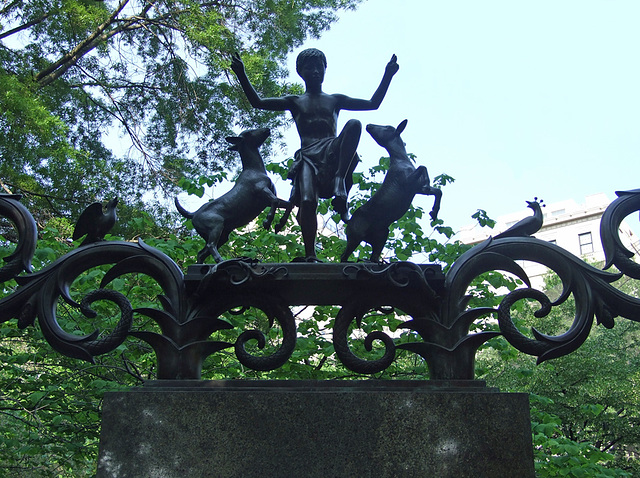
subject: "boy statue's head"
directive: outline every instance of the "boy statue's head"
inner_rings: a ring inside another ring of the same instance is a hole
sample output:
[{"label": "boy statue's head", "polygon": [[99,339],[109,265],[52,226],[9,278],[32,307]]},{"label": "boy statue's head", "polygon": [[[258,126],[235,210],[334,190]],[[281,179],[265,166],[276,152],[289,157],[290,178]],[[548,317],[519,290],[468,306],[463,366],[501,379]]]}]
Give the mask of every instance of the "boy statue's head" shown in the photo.
[{"label": "boy statue's head", "polygon": [[300,76],[301,75],[301,71],[305,64],[311,61],[320,61],[323,65],[326,70],[327,62],[325,54],[321,51],[317,49],[313,48],[308,48],[299,53],[296,62],[296,70]]}]

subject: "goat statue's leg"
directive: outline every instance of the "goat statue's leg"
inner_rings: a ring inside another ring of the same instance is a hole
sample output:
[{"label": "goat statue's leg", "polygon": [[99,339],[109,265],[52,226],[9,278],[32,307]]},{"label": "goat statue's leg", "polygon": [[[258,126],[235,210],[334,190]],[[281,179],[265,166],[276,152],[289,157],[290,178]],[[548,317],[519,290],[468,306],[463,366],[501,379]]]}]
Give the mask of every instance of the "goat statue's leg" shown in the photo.
[{"label": "goat statue's leg", "polygon": [[269,212],[268,212],[267,217],[263,222],[263,227],[268,230],[273,222],[277,208],[281,208],[285,210],[285,211],[282,217],[278,223],[275,228],[276,233],[280,232],[283,228],[287,220],[294,205],[289,202],[278,198],[274,198],[276,199],[271,203]]},{"label": "goat statue's leg", "polygon": [[207,244],[204,245],[206,246],[202,248],[197,254],[197,263],[199,264],[203,264],[206,258],[209,256],[210,252]]},{"label": "goat statue's leg", "polygon": [[341,256],[340,261],[343,262],[348,262],[348,260],[351,255],[357,247],[359,245],[360,241],[356,241],[356,240],[352,238],[348,238],[347,240],[347,244],[345,249]]},{"label": "goat statue's leg", "polygon": [[297,192],[295,186],[292,189],[289,200],[285,201],[288,205],[284,206],[285,210],[279,222],[275,227],[274,231],[277,233],[284,229],[291,213],[296,201],[297,196]]},{"label": "goat statue's leg", "polygon": [[207,247],[210,253],[214,259],[216,263],[220,263],[224,260],[220,254],[217,248],[214,244],[209,243],[208,242]]},{"label": "goat statue's leg", "polygon": [[265,206],[270,208],[265,219],[262,224],[264,229],[268,230],[273,222],[278,204],[279,199],[271,188],[273,188],[272,184],[270,188],[265,187],[261,192],[259,198],[256,198],[256,200],[261,201]]},{"label": "goat statue's leg", "polygon": [[277,206],[271,204],[266,218],[264,219],[262,224],[264,229],[267,230],[269,229],[274,219]]},{"label": "goat statue's leg", "polygon": [[294,206],[294,204],[288,201],[286,206],[284,206],[285,210],[283,214],[283,215],[278,223],[275,227],[274,231],[277,233],[284,229]]},{"label": "goat statue's leg", "polygon": [[[205,248],[211,255],[216,263],[224,262],[222,256],[219,254],[218,247],[225,243],[226,239],[222,240],[223,238],[224,222],[221,220],[217,223],[210,229],[206,239],[207,241]],[[228,233],[227,236],[228,239]]]},{"label": "goat statue's leg", "polygon": [[270,209],[265,219],[262,224],[265,229],[269,229],[275,217],[276,210],[279,208],[285,209],[285,214],[276,227],[274,232],[278,233],[283,227],[287,220],[293,206],[289,201],[278,198],[275,192],[275,186],[270,188],[266,188],[263,190],[260,198],[264,203],[269,205]]},{"label": "goat statue's leg", "polygon": [[428,192],[421,194],[432,195],[435,197],[434,204],[430,213],[428,214],[431,216],[432,220],[436,220],[440,207],[442,195],[442,191],[438,188],[433,187],[429,186],[430,187],[426,188]]},{"label": "goat statue's leg", "polygon": [[430,185],[430,181],[426,167],[421,166],[416,169],[414,173],[420,177],[419,181],[421,185],[419,189],[418,193],[424,195],[431,195],[435,197],[434,204],[430,213],[428,214],[431,216],[432,220],[436,220],[440,207],[442,192],[439,188],[434,187]]},{"label": "goat statue's leg", "polygon": [[381,229],[376,231],[371,237],[370,244],[372,248],[372,253],[370,259],[371,262],[380,262],[380,257],[385,244],[386,244],[389,234],[389,229]]}]

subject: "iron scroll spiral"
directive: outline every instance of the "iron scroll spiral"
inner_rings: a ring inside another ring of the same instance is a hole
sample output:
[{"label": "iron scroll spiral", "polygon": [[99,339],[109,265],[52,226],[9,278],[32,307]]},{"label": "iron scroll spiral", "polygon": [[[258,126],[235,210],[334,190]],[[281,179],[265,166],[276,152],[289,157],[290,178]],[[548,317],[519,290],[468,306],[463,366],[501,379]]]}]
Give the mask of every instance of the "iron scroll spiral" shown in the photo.
[{"label": "iron scroll spiral", "polygon": [[16,228],[18,236],[18,242],[16,247],[12,254],[3,258],[4,265],[0,269],[0,283],[4,282],[13,278],[23,271],[28,272],[32,271],[31,261],[35,253],[37,238],[37,226],[31,214],[19,201],[22,196],[18,195],[0,194],[0,217],[4,217],[10,220]]},{"label": "iron scroll spiral", "polygon": [[260,371],[267,371],[274,370],[284,365],[291,356],[296,346],[296,336],[297,332],[294,315],[286,304],[276,300],[272,297],[268,298],[257,296],[251,299],[250,303],[243,303],[244,307],[255,307],[266,313],[271,328],[275,319],[281,327],[283,336],[281,345],[272,355],[262,357],[253,355],[246,350],[246,345],[249,341],[257,340],[259,349],[263,349],[267,343],[264,333],[259,330],[250,330],[242,332],[235,343],[235,353],[240,363],[249,368]]},{"label": "iron scroll spiral", "polygon": [[106,289],[98,289],[88,293],[82,300],[80,304],[81,312],[87,317],[94,317],[97,315],[90,305],[99,300],[107,300],[116,304],[120,310],[121,317],[113,331],[102,338],[83,343],[83,348],[93,356],[100,355],[113,350],[123,343],[129,334],[133,321],[133,310],[130,302],[124,295],[114,290]]},{"label": "iron scroll spiral", "polygon": [[384,353],[382,357],[378,359],[370,360],[363,359],[354,354],[348,344],[349,325],[355,320],[359,326],[363,318],[367,311],[373,308],[366,305],[366,301],[353,299],[349,304],[344,304],[336,317],[333,333],[333,344],[337,355],[345,367],[357,373],[368,374],[373,374],[383,371],[391,365],[395,359],[396,351],[396,347],[392,337],[381,331],[374,331],[368,334],[364,340],[364,346],[366,351],[372,351],[373,340],[380,340],[384,345]]},{"label": "iron scroll spiral", "polygon": [[528,338],[518,330],[511,317],[510,309],[517,301],[525,299],[534,299],[540,304],[540,308],[534,313],[535,317],[539,318],[547,316],[552,308],[552,304],[547,295],[536,289],[526,288],[524,289],[518,289],[510,293],[503,299],[498,307],[497,317],[501,333],[510,344],[520,351],[529,355],[540,356],[552,349],[550,345],[541,341]]}]

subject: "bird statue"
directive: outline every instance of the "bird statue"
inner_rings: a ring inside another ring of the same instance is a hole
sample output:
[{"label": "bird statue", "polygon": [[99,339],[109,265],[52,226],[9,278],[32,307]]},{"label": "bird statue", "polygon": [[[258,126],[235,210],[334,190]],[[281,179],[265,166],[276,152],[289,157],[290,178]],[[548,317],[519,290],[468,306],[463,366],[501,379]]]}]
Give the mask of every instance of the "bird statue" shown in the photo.
[{"label": "bird statue", "polygon": [[116,222],[116,208],[118,201],[117,197],[108,202],[106,206],[106,212],[103,212],[103,205],[99,201],[88,206],[81,214],[76,224],[72,238],[75,241],[86,235],[80,246],[104,240],[104,237],[110,230]]},{"label": "bird statue", "polygon": [[539,231],[543,223],[543,214],[540,207],[544,207],[543,200],[536,197],[535,196],[534,201],[527,201],[527,207],[531,208],[534,212],[533,216],[527,217],[519,221],[503,232],[495,236],[494,239],[497,239],[511,237],[525,237],[530,236]]}]

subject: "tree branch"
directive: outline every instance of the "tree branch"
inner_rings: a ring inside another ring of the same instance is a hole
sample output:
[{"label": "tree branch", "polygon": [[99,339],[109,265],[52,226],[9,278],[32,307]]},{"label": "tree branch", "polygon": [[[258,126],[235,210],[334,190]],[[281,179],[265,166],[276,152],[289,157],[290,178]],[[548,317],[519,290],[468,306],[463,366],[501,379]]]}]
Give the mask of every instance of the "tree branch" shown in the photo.
[{"label": "tree branch", "polygon": [[[120,2],[114,11],[107,20],[96,29],[92,34],[57,61],[38,73],[34,79],[41,86],[46,86],[60,77],[70,68],[83,56],[95,48],[100,44],[123,30],[130,24],[126,22],[121,26],[109,31],[105,30],[114,23],[117,17],[125,7],[129,0],[120,0]],[[154,2],[150,2],[143,10],[143,16],[151,8]],[[132,18],[129,21],[133,23],[138,20]]]},{"label": "tree branch", "polygon": [[[117,19],[129,0],[120,0],[119,4],[107,20],[96,29],[93,33],[58,60],[39,72],[34,79],[41,86],[46,86],[62,76],[85,55],[107,40],[120,33],[147,27],[149,25],[155,25],[184,33],[180,26],[164,21],[184,13],[188,10],[175,10],[153,18],[146,16],[158,0],[153,0],[146,4],[140,13],[125,18]],[[221,6],[220,2],[206,2],[201,6]],[[114,28],[108,30],[109,26]]]},{"label": "tree branch", "polygon": [[13,9],[20,5],[20,0],[16,0],[6,5],[1,9],[0,10],[0,16],[6,15],[8,13]]},{"label": "tree branch", "polygon": [[107,96],[113,105],[116,111],[113,111],[94,99],[91,95],[87,95],[87,97],[90,101],[117,120],[125,129],[130,138],[133,145],[143,156],[144,161],[154,170],[154,168],[150,157],[146,150],[143,140],[138,135],[131,126],[125,117],[117,101],[107,90],[104,85],[100,85]]},{"label": "tree branch", "polygon": [[599,447],[603,452],[608,452],[613,448],[621,441],[622,441],[623,437],[617,437],[619,438],[614,438],[610,439],[606,445],[603,442]]},{"label": "tree branch", "polygon": [[11,183],[6,183],[6,187],[7,186],[20,193],[30,196],[39,197],[44,199],[48,201],[53,211],[60,216],[64,215],[59,211],[57,210],[53,204],[53,200],[64,202],[74,202],[76,198],[59,197],[47,194],[39,193],[24,188],[19,185]]},{"label": "tree branch", "polygon": [[114,90],[138,89],[147,90],[152,90],[163,91],[163,87],[152,85],[145,82],[141,82],[125,81],[120,79],[115,83],[106,84],[99,81],[90,81],[75,83],[70,83],[68,87],[82,89],[86,87],[97,87]]},{"label": "tree branch", "polygon": [[2,33],[0,33],[0,40],[1,40],[14,34],[20,32],[40,23],[49,17],[49,14],[45,14],[37,19],[31,21],[24,24]]}]

